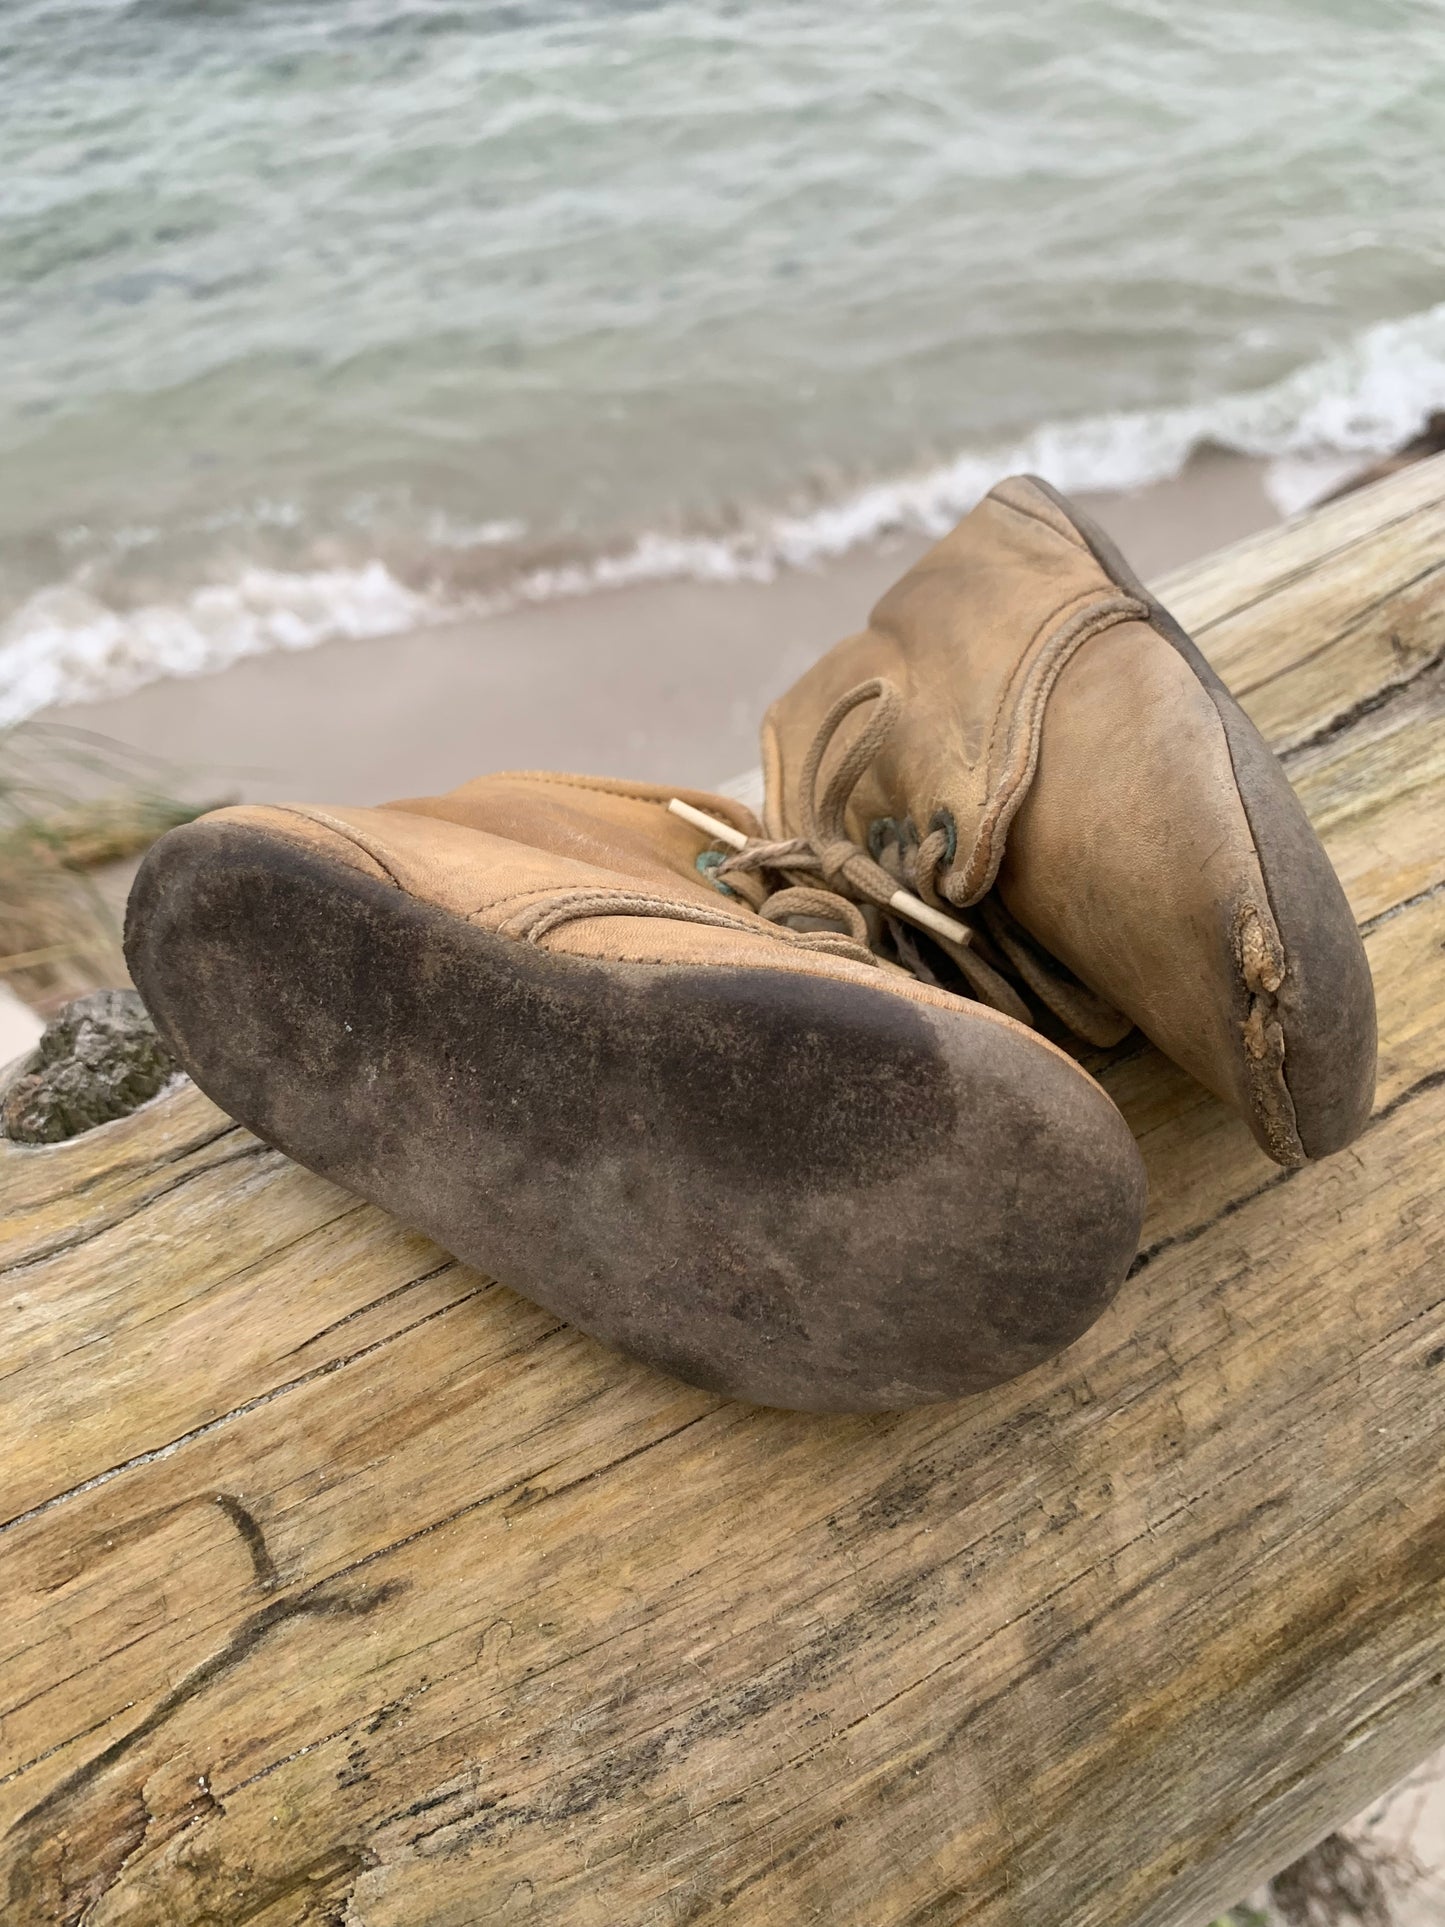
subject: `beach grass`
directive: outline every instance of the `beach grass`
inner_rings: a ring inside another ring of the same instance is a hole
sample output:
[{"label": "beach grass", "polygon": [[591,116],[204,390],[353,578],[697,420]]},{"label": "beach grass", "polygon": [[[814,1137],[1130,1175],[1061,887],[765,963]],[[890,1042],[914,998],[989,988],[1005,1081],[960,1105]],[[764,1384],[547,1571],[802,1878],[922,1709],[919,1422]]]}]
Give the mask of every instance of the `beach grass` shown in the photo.
[{"label": "beach grass", "polygon": [[174,794],[175,781],[164,765],[85,730],[32,725],[0,733],[0,976],[23,1001],[46,1012],[86,990],[128,982],[120,943],[120,909],[131,865],[160,835],[211,806],[186,803]]}]

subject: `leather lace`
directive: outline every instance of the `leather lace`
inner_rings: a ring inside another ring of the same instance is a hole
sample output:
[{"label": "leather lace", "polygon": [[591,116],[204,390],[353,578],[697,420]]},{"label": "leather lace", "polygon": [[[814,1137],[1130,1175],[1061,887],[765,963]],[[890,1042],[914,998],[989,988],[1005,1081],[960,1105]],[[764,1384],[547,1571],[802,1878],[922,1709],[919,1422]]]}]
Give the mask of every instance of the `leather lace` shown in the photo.
[{"label": "leather lace", "polygon": [[[537,945],[554,930],[569,923],[601,917],[635,916],[687,922],[739,931],[747,935],[759,935],[756,920],[682,899],[602,887],[549,894],[517,911],[498,928],[501,935]],[[790,941],[799,947],[839,955],[872,966],[879,962],[865,941],[848,932],[793,930],[771,921],[767,934]]]},{"label": "leather lace", "polygon": [[[924,938],[894,913],[890,901],[900,886],[939,909],[938,877],[955,855],[954,825],[942,814],[920,839],[909,820],[883,819],[872,825],[868,849],[848,835],[845,819],[852,793],[887,741],[902,711],[902,694],[888,679],[875,676],[847,691],[822,718],[804,762],[797,791],[801,835],[787,839],[750,838],[735,852],[707,851],[697,862],[722,891],[744,902],[775,938],[870,965],[893,960],[922,982],[957,990],[934,968],[943,952],[975,998],[1033,1028],[1037,1019],[1009,978],[1016,978],[1079,1035],[1100,1045],[1119,1041],[1130,1025],[1044,950],[991,892],[968,912],[970,942],[955,942],[936,934]],[[693,902],[601,887],[552,893],[520,909],[501,928],[501,934],[538,944],[552,930],[573,921],[621,914],[679,920],[759,934],[755,918]],[[822,787],[821,769],[843,720],[866,702],[877,705]],[[815,927],[791,928],[794,919]]]},{"label": "leather lace", "polygon": [[[934,881],[938,867],[952,854],[953,833],[942,825],[908,850],[894,843],[890,868],[849,836],[844,823],[852,793],[891,735],[903,707],[902,694],[891,681],[877,676],[856,685],[831,705],[815,733],[799,777],[798,800],[801,835],[783,840],[754,839],[717,865],[714,875],[766,917],[852,914],[854,930],[866,932],[866,923],[855,907],[860,901],[885,909],[901,884],[937,907],[940,902]],[[869,701],[877,706],[819,794],[822,763],[845,717]],[[771,890],[755,883],[767,871],[789,879],[785,887]]]},{"label": "leather lace", "polygon": [[[773,924],[796,918],[837,923],[851,942],[876,952],[880,930],[886,930],[897,961],[922,981],[941,982],[930,962],[930,944],[944,953],[978,999],[1032,1027],[1035,1016],[1009,978],[1016,978],[1079,1035],[1100,1045],[1117,1041],[1130,1025],[1037,944],[992,892],[976,908],[972,943],[954,943],[934,934],[923,940],[890,910],[890,899],[901,886],[935,907],[944,907],[937,880],[956,852],[956,829],[942,813],[921,838],[907,820],[884,819],[874,825],[867,850],[847,834],[846,811],[854,790],[890,737],[904,706],[900,690],[885,677],[873,677],[845,692],[821,719],[800,772],[796,801],[802,834],[790,839],[753,839],[709,865],[715,881]],[[820,790],[821,769],[843,721],[867,702],[876,707]],[[871,907],[876,928],[871,928],[865,907]]]}]

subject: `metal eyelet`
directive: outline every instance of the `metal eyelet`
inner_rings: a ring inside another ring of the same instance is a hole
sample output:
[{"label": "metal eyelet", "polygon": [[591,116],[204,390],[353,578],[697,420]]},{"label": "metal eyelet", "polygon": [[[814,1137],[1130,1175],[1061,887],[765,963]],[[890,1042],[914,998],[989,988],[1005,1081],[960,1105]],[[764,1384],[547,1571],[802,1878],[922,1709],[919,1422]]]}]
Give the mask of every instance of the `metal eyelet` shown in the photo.
[{"label": "metal eyelet", "polygon": [[952,813],[946,809],[941,808],[936,810],[929,823],[929,834],[941,829],[946,832],[947,843],[942,861],[944,866],[952,865],[957,855],[957,833],[955,820]]},{"label": "metal eyelet", "polygon": [[868,826],[867,837],[868,852],[875,862],[881,859],[882,852],[889,842],[898,841],[898,826],[894,818],[886,817],[873,819]]},{"label": "metal eyelet", "polygon": [[718,850],[705,849],[695,858],[695,869],[721,894],[732,899],[736,899],[736,893],[724,882],[719,879],[716,873],[720,865],[726,860],[727,852]]}]

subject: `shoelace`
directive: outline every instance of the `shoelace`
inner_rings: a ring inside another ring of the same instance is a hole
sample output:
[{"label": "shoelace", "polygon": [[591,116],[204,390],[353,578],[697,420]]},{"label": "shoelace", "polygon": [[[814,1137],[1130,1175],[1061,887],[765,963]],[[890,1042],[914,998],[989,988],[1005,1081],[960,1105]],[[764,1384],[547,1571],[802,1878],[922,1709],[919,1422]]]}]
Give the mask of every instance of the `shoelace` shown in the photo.
[{"label": "shoelace", "polygon": [[[777,926],[799,918],[839,925],[849,947],[870,947],[873,935],[861,904],[873,907],[888,928],[898,960],[916,977],[938,981],[915,937],[899,921],[923,928],[945,953],[979,1000],[1033,1026],[1033,1013],[1006,977],[978,951],[979,931],[939,908],[938,873],[955,855],[955,832],[950,822],[937,821],[921,839],[893,819],[876,825],[876,854],[849,837],[844,818],[852,793],[889,738],[903,709],[902,694],[887,678],[875,677],[856,685],[835,702],[818,725],[798,779],[797,802],[802,834],[787,840],[752,838],[674,798],[671,810],[734,847],[726,854],[706,853],[700,861],[716,884]],[[1040,948],[991,895],[977,909],[998,959],[1080,1036],[1099,1044],[1116,1043],[1130,1025]],[[870,701],[877,706],[819,794],[821,767],[844,719]]]},{"label": "shoelace", "polygon": [[[831,706],[814,735],[799,780],[800,836],[782,840],[750,839],[674,798],[670,809],[734,845],[732,853],[707,866],[718,884],[772,922],[802,916],[841,921],[851,937],[866,942],[869,928],[858,906],[861,902],[908,917],[949,943],[967,948],[974,934],[966,925],[941,910],[933,880],[937,868],[952,852],[952,836],[946,828],[935,828],[893,873],[848,835],[844,819],[852,793],[892,732],[903,706],[897,686],[880,676],[856,685]],[[878,704],[873,715],[844,755],[820,797],[817,791],[822,763],[843,720],[866,701]],[[787,879],[782,887],[765,882],[767,872]]]}]

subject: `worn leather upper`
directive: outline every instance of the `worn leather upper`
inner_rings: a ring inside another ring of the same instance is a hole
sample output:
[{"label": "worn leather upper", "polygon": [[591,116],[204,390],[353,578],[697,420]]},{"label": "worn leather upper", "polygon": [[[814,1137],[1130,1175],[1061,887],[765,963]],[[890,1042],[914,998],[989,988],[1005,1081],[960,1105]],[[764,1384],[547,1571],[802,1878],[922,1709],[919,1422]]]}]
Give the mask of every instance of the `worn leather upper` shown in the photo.
[{"label": "worn leather upper", "polygon": [[668,800],[676,795],[752,836],[759,828],[750,811],[732,799],[689,790],[540,772],[511,772],[485,776],[441,796],[403,800],[383,806],[237,805],[212,813],[205,822],[248,826],[323,853],[483,928],[560,954],[628,963],[737,966],[851,980],[890,995],[1022,1031],[1022,1025],[885,965],[871,965],[790,939],[738,901],[723,897],[695,865],[709,838],[668,811]]},{"label": "worn leather upper", "polygon": [[942,885],[943,896],[960,907],[978,901],[995,881],[1012,820],[1032,784],[1049,694],[1073,655],[1093,636],[1146,611],[1142,602],[1119,591],[1053,505],[1015,482],[1002,486],[919,561],[875,606],[868,630],[837,645],[768,713],[763,734],[768,823],[775,835],[794,834],[798,775],[820,715],[847,689],[872,675],[889,678],[907,698],[903,717],[852,801],[857,820],[896,814],[902,798],[921,831],[946,812],[957,834],[957,852]]},{"label": "worn leather upper", "polygon": [[[1209,1088],[1242,1110],[1268,1154],[1287,1165],[1338,1147],[1361,1128],[1373,1092],[1374,1020],[1368,970],[1344,896],[1274,758],[1178,629],[1121,565],[1108,567],[1087,526],[1039,483],[1016,477],[997,488],[877,603],[867,629],[839,644],[770,710],[762,731],[767,825],[775,836],[797,834],[800,761],[820,717],[849,685],[882,674],[904,690],[904,715],[851,803],[849,830],[866,842],[871,821],[908,816],[920,834],[943,822],[953,831],[954,855],[934,879],[942,899],[964,907],[991,891],[1051,954]],[[1330,1050],[1312,1048],[1319,1026],[1330,1028]]]}]

